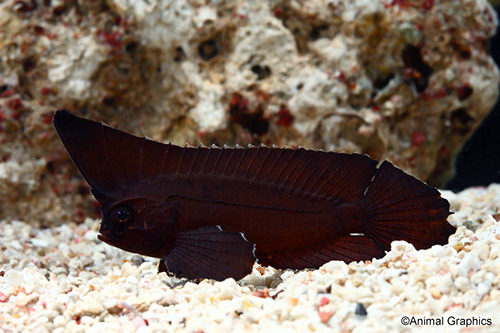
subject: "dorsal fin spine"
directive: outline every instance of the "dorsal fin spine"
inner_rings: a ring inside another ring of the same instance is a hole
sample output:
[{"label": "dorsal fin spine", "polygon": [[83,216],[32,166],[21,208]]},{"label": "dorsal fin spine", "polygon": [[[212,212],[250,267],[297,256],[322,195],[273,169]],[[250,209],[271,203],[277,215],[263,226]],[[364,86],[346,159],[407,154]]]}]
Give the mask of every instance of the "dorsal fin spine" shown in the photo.
[{"label": "dorsal fin spine", "polygon": [[[285,164],[281,169],[277,177],[275,177],[271,183],[271,185],[274,185],[278,179],[280,179],[282,175],[285,170],[289,170],[289,166],[290,164],[297,152],[297,150],[293,150],[292,154],[290,155]],[[286,150],[288,149],[283,149]],[[281,185],[283,184],[278,184]],[[276,164],[276,161],[275,162]],[[274,165],[273,166],[274,168]],[[272,171],[272,168],[271,169]]]},{"label": "dorsal fin spine", "polygon": [[262,161],[261,164],[257,170],[257,171],[252,180],[251,181],[252,184],[259,175],[262,168],[265,164],[268,158],[269,157],[272,150],[272,148],[268,148],[267,147],[268,151],[265,157]]},{"label": "dorsal fin spine", "polygon": [[242,161],[244,160],[248,150],[248,147],[247,147],[243,149],[245,150],[244,151],[232,175],[232,177],[236,177],[237,176],[236,174],[240,168]]},{"label": "dorsal fin spine", "polygon": [[[328,167],[326,165],[321,172],[321,174],[319,175],[314,183],[310,188],[311,191],[315,188],[319,181],[323,179],[324,180],[323,176],[326,172],[328,169]],[[320,189],[319,187],[317,190],[313,192],[313,195],[316,196]],[[338,158],[337,156],[335,159],[335,163],[338,159]],[[325,181],[324,184],[326,183]]]},{"label": "dorsal fin spine", "polygon": [[113,171],[113,165],[111,164],[111,160],[110,160],[108,147],[107,140],[105,132],[105,126],[108,126],[101,122],[101,132],[102,142],[104,149],[104,153],[106,157],[106,163],[108,166],[109,171],[113,179],[116,180],[116,178]]},{"label": "dorsal fin spine", "polygon": [[[299,192],[297,192],[297,183],[298,181],[302,176],[306,170],[309,170],[309,167],[313,160],[313,156],[310,156],[308,161],[304,167],[302,169],[295,179],[291,187],[293,190],[294,188],[293,192],[300,193],[302,193],[302,188],[304,184],[303,183]],[[308,179],[312,173],[308,176],[308,177],[304,183],[306,183]],[[302,156],[307,156],[307,150],[306,153]],[[317,157],[315,154],[314,157]]]},{"label": "dorsal fin spine", "polygon": [[237,148],[232,148],[231,151],[230,156],[226,163],[226,164],[222,172],[222,175],[225,175],[227,171],[228,168],[232,162],[234,155],[237,150]]},{"label": "dorsal fin spine", "polygon": [[181,148],[182,152],[181,151],[181,155],[177,164],[177,166],[174,174],[179,174],[180,168],[182,164],[182,163],[187,147]]},{"label": "dorsal fin spine", "polygon": [[166,146],[168,147],[165,150],[164,156],[161,167],[160,172],[160,174],[163,174],[165,170],[165,165],[167,160],[167,156],[172,145],[170,141]]},{"label": "dorsal fin spine", "polygon": [[[297,167],[302,160],[306,154],[302,154],[297,160],[295,164],[290,169],[288,173],[282,182],[282,185],[286,184],[290,176],[297,168]],[[300,152],[303,152],[305,150],[296,149],[295,151],[297,152],[300,150]],[[290,188],[293,189],[293,187]]]},{"label": "dorsal fin spine", "polygon": [[[350,197],[353,192],[357,189],[353,186],[352,186],[344,192],[343,189],[347,186],[346,182],[344,185],[337,190],[337,193],[343,193],[342,198],[346,199]],[[357,170],[357,172],[350,177],[354,178],[358,177],[358,175],[363,173],[370,165],[366,165],[365,167],[360,169],[361,170]],[[332,184],[329,189],[323,193],[327,194],[335,184]],[[328,196],[324,195],[328,198],[326,199],[330,199],[332,198],[334,194],[329,194]]]},{"label": "dorsal fin spine", "polygon": [[202,149],[198,147],[199,148],[193,148],[197,150],[196,151],[191,164],[187,172],[189,174],[191,174],[194,166],[198,157],[199,153],[199,151]]},{"label": "dorsal fin spine", "polygon": [[142,179],[143,177],[143,172],[144,154],[144,150],[147,139],[146,137],[143,137],[142,145],[141,146],[140,151],[138,175],[138,179]]},{"label": "dorsal fin spine", "polygon": [[220,151],[220,152],[212,169],[210,173],[210,174],[214,174],[217,168],[222,155],[224,153],[226,146],[225,144]]},{"label": "dorsal fin spine", "polygon": [[[242,177],[245,178],[247,177],[248,172],[253,164],[260,151],[262,147],[263,146],[259,146],[257,149],[257,150],[250,163],[248,163],[248,165],[245,171],[245,172]],[[253,147],[254,146],[250,147],[250,143],[248,147],[249,148],[255,148]]]},{"label": "dorsal fin spine", "polygon": [[[309,174],[298,190],[300,194],[301,193],[310,192],[310,189],[306,191],[305,187],[309,184],[309,181],[314,174],[315,174],[319,167],[323,162],[325,158],[325,155],[321,153],[318,153],[318,156],[322,157],[321,158],[317,165],[311,170]],[[313,160],[312,158],[311,161]]]},{"label": "dorsal fin spine", "polygon": [[[320,191],[323,193],[322,197],[323,197],[325,192],[323,191],[321,191],[324,187],[330,183],[330,180],[336,176],[339,170],[341,170],[344,165],[347,161],[349,159],[345,158],[343,160],[336,163],[340,163],[333,173],[332,172],[326,181],[324,181],[323,185],[318,188],[314,193],[315,197]],[[336,184],[338,182],[336,181],[330,186],[332,186]]]},{"label": "dorsal fin spine", "polygon": [[206,171],[206,165],[207,163],[210,158],[213,151],[215,149],[213,145],[209,148],[208,148],[209,150],[206,157],[200,170],[200,173],[202,173]]},{"label": "dorsal fin spine", "polygon": [[[279,153],[276,158],[271,165],[270,169],[269,167],[269,171],[272,175],[272,172],[279,159],[281,158],[282,154],[285,150],[286,149],[281,149],[279,152]],[[272,148],[270,149],[274,149],[276,148]]]}]

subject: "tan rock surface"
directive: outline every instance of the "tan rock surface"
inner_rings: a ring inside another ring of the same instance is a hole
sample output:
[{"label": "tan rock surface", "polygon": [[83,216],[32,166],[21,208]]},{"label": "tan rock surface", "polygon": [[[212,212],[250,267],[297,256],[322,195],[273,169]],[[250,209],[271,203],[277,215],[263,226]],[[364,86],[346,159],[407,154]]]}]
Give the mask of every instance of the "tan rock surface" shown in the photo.
[{"label": "tan rock surface", "polygon": [[83,220],[84,214],[95,215],[85,184],[73,177],[75,172],[51,125],[51,112],[61,108],[108,123],[134,133],[176,143],[234,144],[263,143],[364,153],[378,159],[387,159],[422,179],[439,186],[450,174],[454,157],[463,143],[489,111],[497,96],[498,71],[487,51],[487,41],[497,26],[496,14],[486,1],[287,1],[221,1],[210,3],[203,1],[59,1],[7,0],[0,3],[0,158],[0,216],[52,224],[54,216]]}]

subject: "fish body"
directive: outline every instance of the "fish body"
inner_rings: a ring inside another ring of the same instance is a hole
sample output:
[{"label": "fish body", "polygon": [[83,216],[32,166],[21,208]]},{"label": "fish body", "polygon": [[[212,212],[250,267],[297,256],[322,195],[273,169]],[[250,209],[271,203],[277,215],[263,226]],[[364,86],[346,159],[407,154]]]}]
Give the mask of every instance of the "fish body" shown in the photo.
[{"label": "fish body", "polygon": [[455,228],[446,221],[450,204],[433,188],[386,162],[377,167],[378,162],[364,155],[269,147],[222,148],[214,147],[181,147],[134,136],[97,122],[77,117],[65,111],[58,111],[54,117],[54,124],[71,157],[92,188],[92,192],[102,206],[102,219],[99,239],[124,250],[161,258],[159,269],[182,277],[224,279],[228,277],[239,279],[249,273],[256,259],[263,265],[271,265],[277,268],[315,268],[331,260],[367,260],[384,255],[393,240],[402,239],[412,242],[417,248],[426,248],[436,244],[445,244]]},{"label": "fish body", "polygon": [[[134,191],[141,193],[140,187],[146,189],[154,187],[157,192],[154,200],[165,207],[171,207],[176,210],[175,231],[182,232],[217,225],[224,231],[242,232],[247,240],[258,245],[256,249],[257,256],[262,264],[271,264],[276,267],[285,268],[291,265],[282,266],[279,262],[266,262],[275,254],[283,251],[292,252],[304,247],[312,248],[326,242],[336,235],[343,235],[362,231],[363,206],[362,202],[333,204],[328,200],[323,199],[313,193],[298,195],[289,189],[279,189],[275,186],[262,182],[253,183],[241,179],[237,180],[229,177],[187,173],[183,175],[160,176],[153,182],[146,181],[140,185],[135,185]],[[141,197],[147,197],[147,190],[142,192]]]}]

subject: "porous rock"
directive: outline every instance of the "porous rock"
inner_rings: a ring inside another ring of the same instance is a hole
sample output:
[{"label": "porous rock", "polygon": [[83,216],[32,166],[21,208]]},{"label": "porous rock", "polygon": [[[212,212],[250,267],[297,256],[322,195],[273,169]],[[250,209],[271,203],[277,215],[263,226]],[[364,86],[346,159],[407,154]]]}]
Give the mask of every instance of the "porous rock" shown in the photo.
[{"label": "porous rock", "polygon": [[0,184],[0,216],[52,224],[56,219],[83,221],[85,215],[97,216],[86,185],[76,173],[52,127],[51,116],[56,109],[65,108],[82,116],[103,120],[109,124],[134,133],[176,143],[232,144],[262,143],[363,153],[378,159],[388,159],[414,175],[435,185],[441,185],[450,175],[454,159],[461,146],[489,111],[498,96],[498,71],[487,50],[487,42],[497,27],[497,17],[489,4],[484,0],[430,1],[277,1],[133,1],[115,0],[87,2],[8,0],[0,3]]}]

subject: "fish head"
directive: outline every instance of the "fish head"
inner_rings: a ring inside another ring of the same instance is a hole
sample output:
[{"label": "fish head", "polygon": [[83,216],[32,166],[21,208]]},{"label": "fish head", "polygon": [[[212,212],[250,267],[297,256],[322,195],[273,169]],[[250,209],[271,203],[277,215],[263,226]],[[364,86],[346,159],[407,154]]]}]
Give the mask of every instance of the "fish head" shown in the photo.
[{"label": "fish head", "polygon": [[173,212],[173,208],[167,204],[146,198],[138,197],[134,197],[108,203],[104,202],[101,208],[102,216],[98,239],[108,244],[119,248],[123,250],[153,257],[160,257],[164,254],[161,250],[164,246],[174,226]]},{"label": "fish head", "polygon": [[103,123],[78,117],[64,110],[55,112],[53,122],[61,140],[79,171],[91,187],[91,191],[101,206],[102,218],[99,239],[111,245],[127,251],[155,257],[162,257],[160,250],[164,245],[173,227],[173,209],[162,200],[162,193],[157,190],[158,181],[157,177],[162,171],[163,164],[161,157],[171,147],[145,138],[141,138],[110,127]]}]

